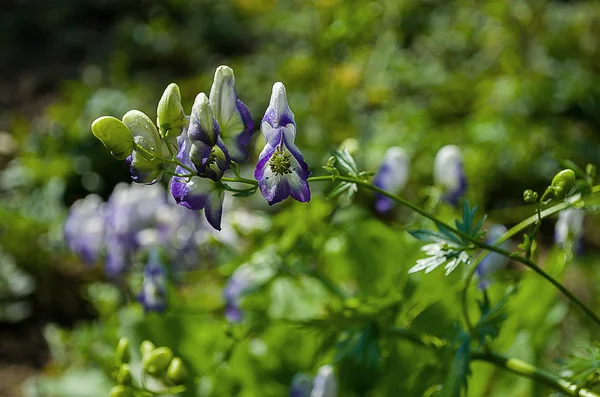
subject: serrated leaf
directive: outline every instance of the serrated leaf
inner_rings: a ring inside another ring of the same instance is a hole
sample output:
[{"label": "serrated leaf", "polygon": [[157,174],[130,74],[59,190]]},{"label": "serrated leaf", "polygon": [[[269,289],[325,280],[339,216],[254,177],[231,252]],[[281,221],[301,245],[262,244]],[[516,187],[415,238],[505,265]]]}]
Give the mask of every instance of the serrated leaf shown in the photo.
[{"label": "serrated leaf", "polygon": [[475,327],[475,335],[480,346],[483,345],[488,338],[493,339],[498,337],[501,327],[506,319],[507,317],[507,305],[508,297],[512,294],[512,290],[500,300],[497,304],[492,307],[489,307],[489,303],[485,302],[480,302],[479,307],[481,312],[481,316]]},{"label": "serrated leaf", "polygon": [[449,235],[445,233],[440,233],[433,231],[425,229],[414,229],[407,232],[417,239],[421,241],[432,243],[444,243],[454,245],[461,242],[453,235]]},{"label": "serrated leaf", "polygon": [[468,333],[461,331],[458,337],[457,342],[458,346],[455,354],[453,358],[441,392],[441,397],[460,397],[464,390],[466,393],[468,381],[467,379],[470,374],[470,364],[471,354],[470,349],[471,337]]},{"label": "serrated leaf", "polygon": [[335,150],[331,152],[332,156],[336,159],[335,160],[334,166],[339,170],[342,175],[355,177],[358,176],[359,172],[358,168],[352,156],[346,148],[342,150]]}]

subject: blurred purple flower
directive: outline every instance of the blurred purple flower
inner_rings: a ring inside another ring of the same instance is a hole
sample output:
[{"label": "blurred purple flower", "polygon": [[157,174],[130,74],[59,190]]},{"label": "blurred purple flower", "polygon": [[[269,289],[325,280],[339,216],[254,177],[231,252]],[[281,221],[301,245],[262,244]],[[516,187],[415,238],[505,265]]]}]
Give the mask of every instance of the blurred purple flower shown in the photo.
[{"label": "blurred purple flower", "polygon": [[86,198],[78,200],[72,205],[64,225],[64,234],[66,242],[70,249],[82,258],[82,260],[89,264],[93,264],[97,259],[101,251],[104,247],[105,223],[105,205],[101,198],[94,194],[90,194]]},{"label": "blurred purple flower", "polygon": [[466,192],[467,182],[463,164],[461,149],[455,145],[448,145],[441,148],[436,155],[434,162],[434,183],[443,189],[443,200],[452,205],[457,205],[459,200]]},{"label": "blurred purple flower", "polygon": [[290,387],[289,397],[309,397],[312,389],[312,378],[306,374],[302,373],[297,373],[293,378]]},{"label": "blurred purple flower", "polygon": [[575,253],[581,251],[581,239],[583,232],[583,224],[585,212],[581,209],[573,208],[567,208],[559,213],[559,216],[555,226],[555,243],[561,247],[568,241],[572,242]]},{"label": "blurred purple flower", "polygon": [[160,261],[160,255],[157,249],[153,249],[149,251],[149,259],[144,269],[143,282],[141,290],[138,296],[138,300],[143,306],[146,313],[151,311],[162,312],[166,309],[166,277],[164,268]]},{"label": "blurred purple flower", "polygon": [[296,132],[294,116],[288,105],[285,88],[282,83],[278,82],[273,85],[271,100],[261,123],[261,128],[266,144],[259,157],[258,163],[254,174],[262,194],[270,205],[280,202],[290,196],[301,202],[310,202],[310,190],[307,180],[310,173],[302,155],[294,143]]},{"label": "blurred purple flower", "polygon": [[[489,252],[478,265],[476,271],[479,279],[479,283],[478,285],[480,289],[485,289],[491,284],[493,276],[500,270],[505,268],[509,261],[507,257],[495,252]],[[499,224],[491,226],[487,232],[487,233],[485,242],[489,245],[495,245],[500,237],[504,235],[507,231],[505,226]],[[505,241],[499,245],[501,249],[510,250],[510,241]]]},{"label": "blurred purple flower", "polygon": [[[373,180],[374,185],[394,194],[398,194],[406,185],[408,181],[410,169],[410,160],[405,150],[399,147],[391,147],[386,152],[382,163]],[[375,194],[375,207],[377,212],[382,214],[391,210],[394,206],[394,201],[387,197],[380,194]]]}]

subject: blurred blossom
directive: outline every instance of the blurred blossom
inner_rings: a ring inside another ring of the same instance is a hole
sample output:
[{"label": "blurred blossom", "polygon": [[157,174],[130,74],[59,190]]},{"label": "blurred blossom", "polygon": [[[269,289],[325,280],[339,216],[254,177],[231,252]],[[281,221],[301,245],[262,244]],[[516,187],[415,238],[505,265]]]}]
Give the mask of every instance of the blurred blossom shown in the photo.
[{"label": "blurred blossom", "polygon": [[333,367],[330,365],[325,365],[320,367],[316,376],[314,379],[313,387],[309,397],[336,397],[338,390],[338,384]]},{"label": "blurred blossom", "polygon": [[294,142],[296,135],[296,127],[293,113],[289,107],[285,87],[282,83],[276,82],[273,87],[270,102],[262,121],[261,128],[266,144],[260,154],[254,175],[257,180],[261,193],[270,205],[280,202],[290,196],[301,202],[310,202],[310,190],[307,180],[310,173],[302,155]]},{"label": "blurred blossom", "polygon": [[[506,267],[509,261],[508,258],[498,253],[490,252],[484,258],[478,265],[476,271],[479,278],[479,288],[483,289],[487,288],[496,272]],[[489,245],[495,245],[498,239],[508,231],[504,225],[494,225],[488,230],[485,242]],[[499,246],[501,249],[510,250],[510,241],[504,241]]]},{"label": "blurred blossom", "polygon": [[555,243],[562,247],[567,241],[571,242],[574,246],[575,251],[579,251],[581,247],[581,239],[583,231],[583,224],[585,212],[581,209],[569,208],[560,212],[559,215],[558,220],[555,226]]},{"label": "blurred blossom", "polygon": [[89,194],[86,198],[78,200],[72,205],[68,216],[65,222],[64,231],[65,239],[67,244],[71,250],[82,258],[82,260],[89,264],[93,264],[97,259],[101,251],[105,234],[105,204],[100,196],[93,194]]},{"label": "blurred blossom", "polygon": [[452,205],[456,205],[465,192],[467,187],[467,182],[464,170],[461,149],[455,145],[448,145],[441,148],[436,155],[434,162],[434,184],[444,190],[442,199]]},{"label": "blurred blossom", "polygon": [[[408,181],[410,169],[410,160],[405,150],[399,147],[391,147],[386,152],[382,163],[373,180],[374,185],[394,194],[398,194],[406,185]],[[394,201],[387,197],[380,194],[375,194],[375,207],[377,211],[382,214],[391,210],[394,206]]]},{"label": "blurred blossom", "polygon": [[312,381],[311,377],[306,374],[300,373],[294,376],[291,383],[290,388],[289,397],[310,397],[312,386]]},{"label": "blurred blossom", "polygon": [[158,249],[152,249],[149,253],[149,257],[148,262],[144,268],[143,283],[140,293],[138,296],[138,301],[143,305],[145,312],[153,311],[162,312],[166,309],[166,277],[164,268],[160,261],[160,257]]}]

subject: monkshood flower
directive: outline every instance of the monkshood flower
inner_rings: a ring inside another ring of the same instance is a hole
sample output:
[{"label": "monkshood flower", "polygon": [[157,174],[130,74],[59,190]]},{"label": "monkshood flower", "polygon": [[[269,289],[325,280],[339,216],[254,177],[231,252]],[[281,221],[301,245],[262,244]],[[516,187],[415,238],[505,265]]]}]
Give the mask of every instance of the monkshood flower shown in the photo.
[{"label": "monkshood flower", "polygon": [[[480,289],[485,289],[490,285],[493,276],[500,270],[506,267],[509,261],[508,258],[500,254],[490,251],[478,265],[476,271],[479,279],[479,283],[478,285]],[[494,225],[488,230],[485,242],[489,245],[495,245],[498,239],[508,231],[504,225]],[[510,250],[510,241],[505,241],[499,245],[501,249]]]},{"label": "monkshood flower", "polygon": [[[374,185],[394,194],[398,194],[406,185],[408,181],[410,169],[410,160],[405,150],[399,147],[391,147],[385,153],[383,161],[378,170],[373,180]],[[375,207],[376,211],[382,214],[391,210],[394,206],[394,201],[387,197],[380,194],[375,194]]]},{"label": "monkshood flower", "polygon": [[313,381],[311,377],[306,374],[298,373],[293,378],[290,387],[289,397],[309,397],[312,389],[312,383]]},{"label": "monkshood flower", "polygon": [[137,298],[144,308],[145,313],[152,311],[163,312],[166,308],[166,277],[164,268],[160,261],[160,255],[157,249],[154,249],[149,252],[149,259],[144,269],[142,288]]},{"label": "monkshood flower", "polygon": [[583,231],[583,224],[585,212],[581,209],[573,208],[569,208],[560,212],[559,215],[558,220],[555,226],[555,241],[559,246],[563,246],[568,241],[572,242],[575,251],[579,251],[581,247],[581,238]]},{"label": "monkshood flower", "polygon": [[104,203],[100,197],[94,194],[90,194],[86,198],[78,200],[71,207],[64,226],[64,233],[66,242],[70,249],[82,258],[87,264],[93,264],[97,259],[103,247],[105,231],[105,218]]},{"label": "monkshood flower", "polygon": [[330,365],[325,365],[320,367],[317,374],[314,379],[313,383],[313,387],[309,397],[336,397],[338,392],[338,384],[333,367]]},{"label": "monkshood flower", "polygon": [[452,205],[457,205],[459,200],[466,190],[467,186],[466,175],[465,177],[461,151],[459,147],[455,145],[448,145],[441,148],[436,155],[434,162],[434,183],[443,189],[443,200]]},{"label": "monkshood flower", "polygon": [[280,202],[290,196],[301,202],[310,202],[310,190],[307,180],[310,173],[301,153],[295,145],[296,127],[293,114],[288,104],[285,86],[280,82],[276,82],[273,87],[270,102],[262,121],[261,128],[266,144],[260,155],[254,175],[258,182],[262,195],[270,205]]},{"label": "monkshood flower", "polygon": [[[221,223],[224,192],[215,183],[208,179],[196,176],[188,177],[182,177],[174,176],[171,181],[170,188],[173,197],[177,203],[191,210],[199,210],[204,209],[206,218],[210,225],[217,230],[221,229]],[[196,170],[195,165],[191,162],[190,154],[193,144],[188,138],[188,134],[186,130],[177,138],[179,147],[179,150],[176,158],[185,165],[190,168]],[[179,166],[174,171],[179,174],[185,174],[188,172],[183,168]]]},{"label": "monkshood flower", "polygon": [[[131,132],[135,143],[157,158],[163,157],[163,148],[166,152],[166,146],[161,139],[153,122],[142,112],[136,110],[132,110],[123,115],[123,123]],[[132,180],[137,183],[149,184],[153,184],[159,181],[162,175],[161,161],[147,158],[141,151],[134,150],[126,159],[126,163],[130,168],[130,175]]]},{"label": "monkshood flower", "polygon": [[217,120],[214,116],[213,111],[208,98],[203,92],[197,95],[194,103],[187,133],[188,138],[191,144],[189,151],[189,158],[196,168],[198,175],[218,181],[229,167],[231,160],[227,149],[223,141],[220,136],[220,126]]},{"label": "monkshood flower", "polygon": [[209,99],[211,108],[220,128],[220,135],[228,150],[232,160],[239,163],[247,161],[248,156],[247,148],[254,128],[254,123],[250,114],[247,108],[238,98],[235,88],[235,77],[232,69],[227,66],[219,66],[215,72],[213,84],[210,91]]}]

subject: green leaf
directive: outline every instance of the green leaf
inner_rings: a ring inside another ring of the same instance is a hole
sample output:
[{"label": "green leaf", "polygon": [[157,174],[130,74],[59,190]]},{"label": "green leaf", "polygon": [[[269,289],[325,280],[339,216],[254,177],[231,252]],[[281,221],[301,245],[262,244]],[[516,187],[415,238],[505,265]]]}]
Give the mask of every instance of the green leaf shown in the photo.
[{"label": "green leaf", "polygon": [[468,380],[467,379],[470,374],[470,360],[471,354],[470,349],[471,337],[468,333],[461,331],[457,339],[458,346],[451,363],[450,368],[445,380],[442,390],[441,397],[460,397],[464,389],[465,393],[466,392]]},{"label": "green leaf", "polygon": [[444,243],[454,245],[462,243],[453,235],[449,235],[445,233],[440,233],[433,231],[425,229],[416,229],[414,230],[410,230],[407,232],[417,239],[421,241],[432,243]]},{"label": "green leaf", "polygon": [[359,172],[358,168],[352,156],[346,148],[342,150],[335,150],[331,152],[332,156],[335,160],[334,166],[338,169],[341,175],[354,177],[358,176]]},{"label": "green leaf", "polygon": [[114,117],[108,116],[104,116],[97,119],[92,123],[91,128],[93,134],[97,138],[110,150],[112,155],[117,159],[122,160],[126,158],[132,153],[134,146],[134,141],[132,133],[124,123]]},{"label": "green leaf", "polygon": [[492,307],[489,306],[489,302],[485,301],[479,303],[479,307],[481,312],[481,316],[475,327],[475,336],[479,344],[483,345],[488,338],[493,339],[498,338],[502,326],[507,317],[507,305],[508,297],[514,292],[511,290],[495,305]]}]

